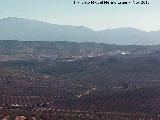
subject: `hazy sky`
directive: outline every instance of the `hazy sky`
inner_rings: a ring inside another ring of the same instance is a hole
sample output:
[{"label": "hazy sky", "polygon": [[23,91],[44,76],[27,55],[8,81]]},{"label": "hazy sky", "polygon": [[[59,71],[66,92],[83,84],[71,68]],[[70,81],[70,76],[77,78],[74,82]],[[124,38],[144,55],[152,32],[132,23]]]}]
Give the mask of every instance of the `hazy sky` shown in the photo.
[{"label": "hazy sky", "polygon": [[[148,0],[150,4],[148,5],[132,5],[134,4],[128,5],[74,5],[73,2],[75,0],[0,0],[0,18],[9,17],[19,17],[32,19],[37,20],[45,21],[56,24],[72,25],[81,26],[85,26],[96,30],[107,29],[122,27],[135,27],[139,29],[147,31],[160,30],[160,0]],[[118,2],[119,0],[112,0]],[[79,0],[81,2],[85,0],[80,0]],[[96,0],[99,1],[101,0]],[[134,0],[137,1],[139,0]]]}]

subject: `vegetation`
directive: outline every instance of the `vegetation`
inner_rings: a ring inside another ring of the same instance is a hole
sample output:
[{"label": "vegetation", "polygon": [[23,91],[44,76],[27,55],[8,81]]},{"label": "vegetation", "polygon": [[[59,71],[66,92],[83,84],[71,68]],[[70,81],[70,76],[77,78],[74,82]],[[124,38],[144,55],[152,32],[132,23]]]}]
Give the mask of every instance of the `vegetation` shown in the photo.
[{"label": "vegetation", "polygon": [[[0,57],[0,106],[2,109],[2,114],[5,110],[9,114],[13,112],[15,114],[23,112],[25,115],[36,116],[38,120],[41,119],[45,119],[49,120],[53,117],[60,119],[86,119],[90,120],[111,119],[116,116],[115,120],[119,119],[119,114],[123,116],[124,112],[131,118],[138,113],[138,119],[141,116],[146,117],[150,117],[155,120],[160,113],[159,109],[160,87],[160,57],[159,46],[121,46],[101,44],[91,43],[81,43],[59,42],[34,42],[4,41],[0,41]],[[35,111],[35,113],[31,115],[30,111]],[[79,111],[79,112],[73,113],[74,110]],[[13,43],[13,47],[9,45]],[[59,108],[61,112],[57,112]],[[14,112],[16,111],[21,111],[21,112]],[[110,112],[112,115],[108,115]],[[107,118],[106,116],[110,117],[112,118]]]}]

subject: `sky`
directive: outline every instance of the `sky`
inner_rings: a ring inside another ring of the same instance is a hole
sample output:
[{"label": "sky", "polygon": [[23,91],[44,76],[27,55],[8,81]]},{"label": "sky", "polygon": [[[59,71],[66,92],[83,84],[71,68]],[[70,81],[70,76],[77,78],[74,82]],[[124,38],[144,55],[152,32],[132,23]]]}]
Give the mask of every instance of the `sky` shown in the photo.
[{"label": "sky", "polygon": [[[123,27],[133,27],[141,30],[148,31],[155,31],[160,30],[160,0],[149,0],[147,1],[151,4],[143,5],[145,4],[136,5],[132,4],[126,5],[87,5],[75,4],[74,5],[74,0],[4,0],[0,0],[0,18],[13,17],[27,18],[28,19],[43,21],[55,24],[68,25],[81,26],[85,26],[95,30],[111,29]],[[113,1],[117,2],[124,1],[124,0],[108,0],[109,2]],[[79,1],[80,2],[89,1],[91,0],[79,0]],[[142,0],[135,0],[136,2]],[[102,0],[98,0],[96,1],[100,1]],[[75,0],[77,2],[78,0]]]}]

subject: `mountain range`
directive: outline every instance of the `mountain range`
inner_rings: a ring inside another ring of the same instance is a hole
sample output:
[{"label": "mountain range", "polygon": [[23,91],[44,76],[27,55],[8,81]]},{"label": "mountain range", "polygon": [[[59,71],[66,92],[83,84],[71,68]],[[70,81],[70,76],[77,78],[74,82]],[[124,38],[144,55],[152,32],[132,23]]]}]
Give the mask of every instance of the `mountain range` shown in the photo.
[{"label": "mountain range", "polygon": [[125,28],[109,29],[98,31],[93,30],[86,27],[80,26],[64,25],[50,24],[50,23],[27,19],[14,17],[10,17],[6,18],[0,19],[0,40],[9,40],[30,41],[60,41],[81,42],[90,42],[105,43],[110,44],[131,45],[153,45],[160,44],[160,31],[156,31],[148,32],[139,30],[135,28],[130,28],[132,27]]}]

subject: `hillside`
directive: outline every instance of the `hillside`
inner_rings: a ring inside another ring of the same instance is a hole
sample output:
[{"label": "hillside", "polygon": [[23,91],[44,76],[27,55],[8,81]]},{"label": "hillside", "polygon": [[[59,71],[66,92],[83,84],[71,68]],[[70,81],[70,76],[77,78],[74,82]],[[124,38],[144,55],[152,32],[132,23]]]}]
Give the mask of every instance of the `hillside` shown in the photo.
[{"label": "hillside", "polygon": [[0,40],[0,61],[15,60],[34,59],[40,59],[51,58],[49,59],[58,58],[66,58],[70,59],[77,58],[77,59],[85,57],[91,57],[107,55],[121,55],[121,53],[125,53],[129,55],[133,55],[138,54],[140,55],[149,53],[153,52],[157,50],[158,51],[160,50],[160,46],[138,46],[134,45],[130,46],[118,45],[112,45],[101,43],[94,43],[84,42],[80,43],[72,42],[59,41],[55,42],[43,41],[26,41],[8,40]]}]

